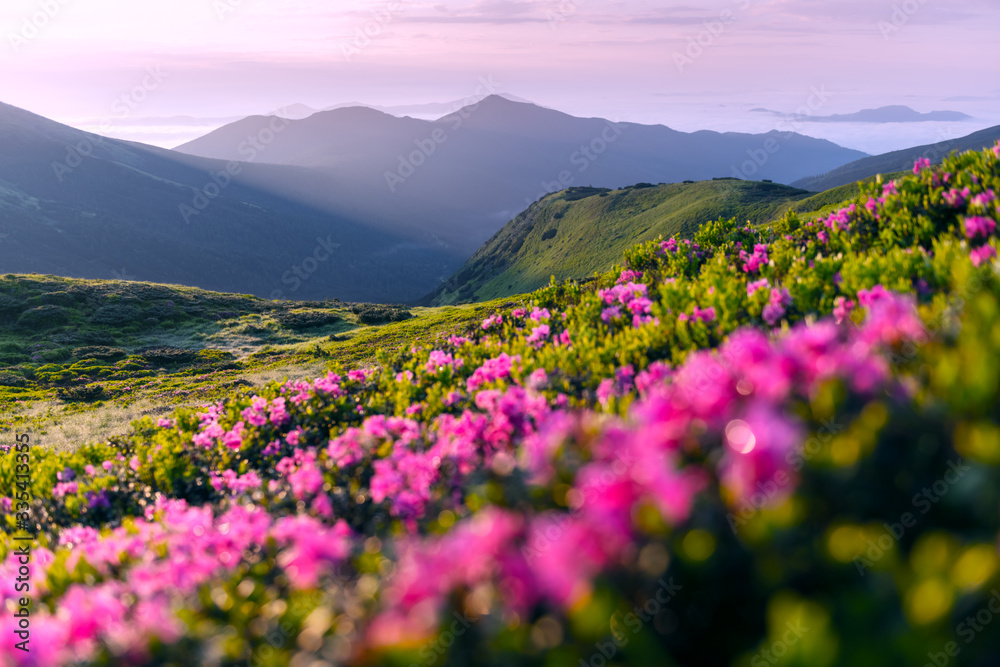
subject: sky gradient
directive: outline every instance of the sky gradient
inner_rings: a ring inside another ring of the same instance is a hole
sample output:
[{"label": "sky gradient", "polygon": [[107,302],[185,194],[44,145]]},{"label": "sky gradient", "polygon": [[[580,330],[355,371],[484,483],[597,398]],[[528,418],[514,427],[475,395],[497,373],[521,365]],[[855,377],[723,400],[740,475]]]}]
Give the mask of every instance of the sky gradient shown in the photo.
[{"label": "sky gradient", "polygon": [[[462,0],[451,2],[337,0],[175,0],[160,3],[125,0],[4,0],[0,7],[0,100],[88,130],[104,125],[111,136],[130,136],[169,145],[227,119],[301,103],[319,108],[350,101],[389,105],[448,101],[471,97],[484,78],[503,92],[578,115],[669,125],[678,129],[765,130],[776,122],[747,112],[758,105],[791,113],[807,103],[815,87],[830,93],[814,114],[844,113],[887,104],[906,104],[920,111],[955,109],[977,117],[958,134],[1000,123],[1000,40],[995,39],[1000,10],[995,0],[726,0],[698,3],[615,0]],[[947,128],[925,125],[894,130],[902,141],[941,134]],[[177,114],[204,119],[200,125],[162,120]],[[846,129],[808,126],[803,133],[844,133]]]}]

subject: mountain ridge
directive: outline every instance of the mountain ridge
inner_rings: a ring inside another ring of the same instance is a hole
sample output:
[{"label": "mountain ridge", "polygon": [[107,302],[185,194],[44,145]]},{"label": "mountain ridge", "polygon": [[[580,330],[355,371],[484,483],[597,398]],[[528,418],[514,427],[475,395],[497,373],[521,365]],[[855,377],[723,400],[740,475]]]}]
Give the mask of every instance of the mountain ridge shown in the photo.
[{"label": "mountain ridge", "polygon": [[816,192],[820,192],[882,174],[887,174],[910,169],[918,158],[928,158],[934,163],[939,163],[951,153],[972,150],[980,150],[992,146],[1000,137],[1000,124],[962,137],[946,140],[933,144],[919,146],[860,159],[837,168],[821,175],[800,179],[793,182],[792,186]]},{"label": "mountain ridge", "polygon": [[621,261],[625,249],[660,236],[690,238],[703,223],[722,218],[735,218],[757,224],[771,220],[791,203],[808,197],[808,192],[773,183],[721,179],[712,181],[657,185],[643,183],[618,190],[579,187],[546,196],[518,215],[477,251],[458,272],[418,303],[422,305],[446,305],[501,298],[536,289],[548,283],[550,275],[559,280],[570,278],[582,279],[608,270]]}]

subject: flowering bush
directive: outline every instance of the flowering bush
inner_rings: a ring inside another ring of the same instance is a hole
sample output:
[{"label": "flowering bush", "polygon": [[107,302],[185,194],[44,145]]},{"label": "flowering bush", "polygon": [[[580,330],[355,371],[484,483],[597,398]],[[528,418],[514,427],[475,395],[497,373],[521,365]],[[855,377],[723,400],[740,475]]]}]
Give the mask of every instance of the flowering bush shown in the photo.
[{"label": "flowering bush", "polygon": [[[31,655],[0,643],[0,664],[284,664],[421,665],[776,664],[922,664],[955,642],[968,664],[987,664],[1000,654],[1000,634],[964,632],[961,623],[986,605],[1000,581],[1000,335],[1000,282],[994,261],[1000,155],[986,150],[915,168],[913,176],[871,186],[855,202],[813,221],[789,214],[770,229],[753,229],[728,220],[705,224],[693,239],[650,242],[627,252],[625,267],[590,284],[552,284],[468,331],[380,358],[378,367],[332,371],[318,380],[277,383],[258,392],[135,424],[129,436],[68,453],[34,452],[32,528],[39,533],[30,574],[35,600]],[[2,599],[13,604],[15,512],[8,497],[0,501]],[[15,455],[0,456],[0,489],[14,488]],[[0,617],[0,633],[9,638],[14,628],[10,614]]]}]

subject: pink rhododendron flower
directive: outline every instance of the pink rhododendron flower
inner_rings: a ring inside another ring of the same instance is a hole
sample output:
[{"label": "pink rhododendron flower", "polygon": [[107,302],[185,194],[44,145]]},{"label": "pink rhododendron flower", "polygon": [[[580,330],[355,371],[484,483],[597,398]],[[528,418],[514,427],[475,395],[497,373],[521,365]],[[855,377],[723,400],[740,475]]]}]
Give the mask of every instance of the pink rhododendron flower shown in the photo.
[{"label": "pink rhododendron flower", "polygon": [[989,218],[978,216],[964,218],[965,236],[971,240],[978,238],[987,238],[996,230],[996,222]]},{"label": "pink rhododendron flower", "polygon": [[631,270],[623,270],[617,280],[617,284],[622,284],[631,283],[642,279],[644,272]]},{"label": "pink rhododendron flower", "polygon": [[243,437],[245,433],[245,425],[242,421],[235,424],[231,430],[223,434],[222,441],[225,446],[232,450],[238,450],[242,447],[243,441]]},{"label": "pink rhododendron flower", "polygon": [[952,189],[943,193],[943,198],[948,205],[957,208],[962,207],[970,197],[971,191],[967,186],[961,190]]},{"label": "pink rhododendron flower", "polygon": [[890,292],[880,284],[874,286],[871,290],[863,289],[858,292],[858,301],[861,306],[866,308],[881,300],[891,296]]},{"label": "pink rhododendron flower", "polygon": [[997,194],[992,190],[988,190],[980,194],[975,195],[970,202],[970,207],[982,210],[986,210],[991,202],[997,201]]},{"label": "pink rhododendron flower", "polygon": [[280,426],[290,420],[290,415],[287,411],[286,406],[286,401],[283,397],[279,397],[272,400],[269,410],[269,420],[273,426]]},{"label": "pink rhododendron flower", "polygon": [[548,383],[548,374],[544,368],[539,368],[532,372],[528,379],[527,386],[532,389],[536,390],[542,387]]},{"label": "pink rhododendron flower", "polygon": [[974,266],[978,268],[997,257],[997,252],[992,246],[984,245],[974,249],[970,253],[970,258]]},{"label": "pink rhododendron flower", "polygon": [[714,307],[710,307],[702,309],[697,306],[694,306],[692,316],[693,319],[697,321],[701,321],[707,324],[715,320],[716,318],[716,312]]},{"label": "pink rhododendron flower", "polygon": [[748,297],[752,297],[756,292],[762,289],[769,287],[769,282],[767,278],[763,278],[756,281],[749,282],[747,286],[747,293]]},{"label": "pink rhododendron flower", "polygon": [[435,373],[450,369],[458,369],[462,367],[464,363],[462,359],[456,359],[450,354],[438,350],[434,350],[429,354],[429,359],[425,364],[424,368],[427,373]]},{"label": "pink rhododendron flower", "polygon": [[511,357],[503,352],[498,358],[487,360],[481,367],[476,369],[473,374],[467,381],[467,389],[470,391],[475,391],[484,384],[508,377],[514,364],[520,361],[520,356]]},{"label": "pink rhododendron flower", "polygon": [[550,334],[550,329],[549,325],[540,325],[540,326],[533,328],[531,335],[526,338],[526,342],[537,347],[544,343],[544,341],[548,339]]},{"label": "pink rhododendron flower", "polygon": [[838,296],[835,300],[835,306],[833,312],[834,317],[837,324],[843,323],[849,316],[855,305],[854,301],[849,300],[842,296]]},{"label": "pink rhododendron flower", "polygon": [[548,309],[544,309],[534,308],[529,316],[531,320],[537,323],[551,318],[551,314]]},{"label": "pink rhododendron flower", "polygon": [[785,288],[772,288],[768,305],[763,309],[763,318],[770,326],[774,326],[785,316],[787,307],[791,305],[793,301],[787,289]]},{"label": "pink rhododendron flower", "polygon": [[862,340],[871,344],[881,343],[895,346],[905,341],[923,342],[927,336],[926,330],[916,310],[916,301],[914,295],[900,295],[887,292],[885,295],[868,303],[868,313],[860,336]]},{"label": "pink rhododendron flower", "polygon": [[918,158],[915,163],[913,170],[914,175],[919,175],[922,170],[925,169],[930,168],[931,162],[929,158]]},{"label": "pink rhododendron flower", "polygon": [[487,331],[503,323],[503,318],[501,314],[496,314],[485,319],[482,323],[481,327],[483,331]]},{"label": "pink rhododendron flower", "polygon": [[78,484],[75,482],[67,482],[65,483],[57,483],[52,489],[52,494],[54,498],[61,499],[67,495],[77,494],[78,488]]},{"label": "pink rhododendron flower", "polygon": [[755,244],[753,254],[747,254],[745,250],[740,250],[739,257],[743,262],[743,270],[745,273],[754,274],[758,273],[761,267],[769,263],[769,259],[767,246],[763,244]]}]

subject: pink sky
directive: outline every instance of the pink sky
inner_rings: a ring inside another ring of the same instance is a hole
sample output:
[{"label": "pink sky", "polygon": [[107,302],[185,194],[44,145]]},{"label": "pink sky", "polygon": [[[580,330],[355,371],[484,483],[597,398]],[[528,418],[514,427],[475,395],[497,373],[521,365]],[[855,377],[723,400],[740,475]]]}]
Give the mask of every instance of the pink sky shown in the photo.
[{"label": "pink sky", "polygon": [[[351,100],[386,105],[448,101],[473,95],[481,77],[492,77],[502,91],[579,115],[668,124],[686,130],[700,118],[714,129],[743,129],[740,119],[753,105],[792,111],[806,102],[812,87],[823,86],[833,94],[818,113],[839,113],[888,104],[907,104],[921,111],[948,108],[975,114],[983,126],[1000,123],[1000,41],[995,37],[1000,10],[995,0],[725,0],[697,4],[635,0],[461,0],[457,2],[319,0],[3,0],[0,10],[0,100],[61,121],[91,127],[96,119],[111,118],[118,127],[156,116],[228,117],[262,112],[298,102],[319,108]],[[154,84],[131,100],[128,118],[122,118],[121,98],[145,83]],[[372,36],[367,44],[356,36],[366,29]],[[150,68],[161,73],[158,82],[146,75]],[[704,46],[687,50],[699,38]]]}]

